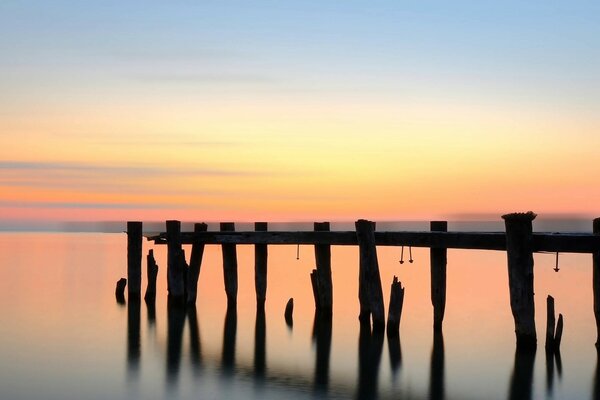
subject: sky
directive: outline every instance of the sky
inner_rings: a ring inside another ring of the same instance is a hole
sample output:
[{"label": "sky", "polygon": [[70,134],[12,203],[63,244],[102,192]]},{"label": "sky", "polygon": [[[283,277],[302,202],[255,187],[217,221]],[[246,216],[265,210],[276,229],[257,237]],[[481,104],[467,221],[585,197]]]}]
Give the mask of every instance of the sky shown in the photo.
[{"label": "sky", "polygon": [[572,214],[600,217],[600,112],[600,2],[594,1],[251,1],[0,1],[0,223],[16,225],[60,221],[150,220],[243,221],[352,220],[358,218],[389,220],[453,218],[532,210],[541,215]]}]

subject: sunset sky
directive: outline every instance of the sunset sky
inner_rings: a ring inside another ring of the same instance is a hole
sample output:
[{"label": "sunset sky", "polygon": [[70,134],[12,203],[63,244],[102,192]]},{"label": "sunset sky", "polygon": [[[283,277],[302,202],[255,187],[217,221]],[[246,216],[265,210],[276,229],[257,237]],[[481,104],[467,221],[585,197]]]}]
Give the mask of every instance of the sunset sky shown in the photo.
[{"label": "sunset sky", "polygon": [[0,223],[42,221],[161,220],[351,220],[360,217],[390,220],[444,218],[532,210],[540,214],[571,213],[600,216],[600,2],[596,1],[188,1],[0,1]]}]

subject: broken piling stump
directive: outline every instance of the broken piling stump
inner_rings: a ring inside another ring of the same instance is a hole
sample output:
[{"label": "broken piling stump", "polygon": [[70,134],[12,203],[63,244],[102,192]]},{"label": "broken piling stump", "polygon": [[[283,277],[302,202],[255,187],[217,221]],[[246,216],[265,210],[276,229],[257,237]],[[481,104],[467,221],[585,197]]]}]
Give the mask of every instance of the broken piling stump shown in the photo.
[{"label": "broken piling stump", "polygon": [[127,279],[123,278],[122,278],[117,281],[116,286],[115,293],[116,299],[119,304],[125,304],[125,298],[124,294],[125,288],[127,284]]},{"label": "broken piling stump", "polygon": [[147,285],[146,292],[144,298],[146,302],[154,302],[156,297],[156,283],[158,272],[158,266],[155,260],[153,251],[154,250],[150,249],[147,258]]},{"label": "broken piling stump", "polygon": [[400,324],[403,305],[405,288],[402,287],[401,283],[395,275],[393,281],[391,285],[389,306],[388,310],[387,331],[388,336],[399,335],[399,328]]},{"label": "broken piling stump", "polygon": [[293,298],[290,298],[287,303],[285,309],[284,315],[286,323],[290,328],[293,326],[293,315],[294,303]]}]

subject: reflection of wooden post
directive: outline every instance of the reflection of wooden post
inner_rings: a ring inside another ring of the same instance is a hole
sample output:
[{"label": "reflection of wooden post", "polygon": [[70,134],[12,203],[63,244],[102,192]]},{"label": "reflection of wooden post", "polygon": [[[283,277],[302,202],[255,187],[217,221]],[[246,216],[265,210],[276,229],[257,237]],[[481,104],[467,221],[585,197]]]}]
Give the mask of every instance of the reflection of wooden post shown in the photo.
[{"label": "reflection of wooden post", "polygon": [[[229,306],[234,306],[237,301],[238,280],[237,267],[237,259],[236,244],[222,244],[223,268],[225,289]],[[231,232],[235,231],[235,224],[230,222],[220,223],[221,232]]]},{"label": "reflection of wooden post", "polygon": [[[596,347],[600,349],[600,249],[593,252],[593,287],[594,309],[597,331],[597,336]],[[600,235],[600,218],[596,218],[593,222],[593,235]]]},{"label": "reflection of wooden post", "polygon": [[[196,303],[197,293],[197,286],[200,272],[204,249],[204,243],[193,243],[190,258],[190,263],[188,271],[187,288],[187,305],[193,305]],[[207,231],[207,224],[203,223],[196,223],[194,226],[194,232],[198,233]]]},{"label": "reflection of wooden post", "polygon": [[166,221],[167,237],[167,259],[167,279],[169,296],[171,300],[176,302],[184,300],[184,293],[185,289],[184,282],[184,275],[183,264],[180,259],[183,253],[181,241],[181,225],[180,221],[171,220]]},{"label": "reflection of wooden post", "polygon": [[128,284],[128,297],[136,296],[140,297],[141,291],[141,278],[142,272],[141,273],[142,256],[142,222],[129,221],[127,224],[128,250],[127,278]]},{"label": "reflection of wooden post", "polygon": [[[267,280],[267,266],[268,250],[266,244],[255,244],[255,285],[257,308],[264,308],[266,300]],[[268,231],[268,224],[265,222],[255,222],[255,231]]]},{"label": "reflection of wooden post", "polygon": [[147,302],[154,302],[156,295],[156,283],[158,271],[158,266],[156,262],[154,256],[153,251],[154,250],[150,249],[147,258],[147,287],[146,292],[144,298]]},{"label": "reflection of wooden post", "polygon": [[506,230],[506,238],[510,294],[511,308],[515,323],[515,330],[517,342],[517,350],[535,350],[537,342],[535,324],[534,293],[534,277],[533,270],[534,262],[532,252],[532,222],[537,215],[529,211],[528,213],[516,213],[504,215]]},{"label": "reflection of wooden post", "polygon": [[[331,254],[330,245],[324,244],[317,244],[315,248],[316,274],[316,284],[318,299],[319,297],[318,306],[319,310],[325,313],[332,313],[332,291]],[[330,231],[330,226],[329,222],[314,222],[314,231]]]},{"label": "reflection of wooden post", "polygon": [[[434,331],[441,331],[445,311],[446,295],[446,277],[447,255],[447,248],[436,248],[432,247],[430,250],[431,288],[431,299],[434,310]],[[430,226],[431,231],[447,232],[447,221],[431,221]]]},{"label": "reflection of wooden post", "polygon": [[374,331],[383,331],[385,328],[385,318],[382,289],[377,257],[374,232],[375,230],[375,223],[365,220],[358,220],[355,224],[360,256],[359,275],[359,290],[360,312],[359,318],[362,323],[368,323],[371,315],[373,320],[373,327]]},{"label": "reflection of wooden post", "polygon": [[404,295],[405,288],[402,288],[401,283],[395,275],[391,284],[390,299],[388,311],[387,330],[388,335],[399,335],[399,328],[401,317],[403,305]]}]

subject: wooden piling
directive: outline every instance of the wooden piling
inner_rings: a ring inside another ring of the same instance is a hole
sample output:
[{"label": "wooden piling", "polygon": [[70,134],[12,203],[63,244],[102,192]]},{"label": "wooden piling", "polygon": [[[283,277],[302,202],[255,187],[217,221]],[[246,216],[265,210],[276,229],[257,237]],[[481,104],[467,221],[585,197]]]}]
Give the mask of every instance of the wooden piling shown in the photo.
[{"label": "wooden piling", "polygon": [[534,262],[532,252],[532,222],[536,216],[534,212],[505,214],[501,217],[505,220],[510,296],[511,308],[515,323],[515,329],[517,345],[517,351],[528,351],[535,350],[537,343],[535,324],[534,291],[534,275],[533,270]]},{"label": "wooden piling", "polygon": [[290,298],[287,303],[285,308],[284,315],[285,320],[287,325],[291,328],[293,325],[293,315],[294,303],[293,298]]},{"label": "wooden piling", "polygon": [[318,279],[317,270],[313,269],[310,274],[311,285],[313,293],[314,300],[315,302],[315,308],[317,311],[320,310],[320,301],[318,283]]},{"label": "wooden piling", "polygon": [[[223,268],[225,289],[229,306],[234,306],[237,302],[238,276],[237,271],[237,258],[236,245],[232,244],[222,244]],[[235,224],[231,222],[224,222],[220,224],[220,230],[223,231],[231,232],[235,231]]]},{"label": "wooden piling", "polygon": [[356,232],[359,249],[360,258],[359,269],[359,292],[360,310],[359,319],[362,324],[369,323],[371,315],[373,322],[373,330],[377,332],[383,332],[385,329],[385,316],[382,289],[377,257],[375,242],[375,223],[362,219],[355,222]]},{"label": "wooden piling", "polygon": [[[187,280],[187,304],[191,306],[195,305],[197,296],[197,286],[200,272],[204,249],[204,243],[193,243],[191,252]],[[207,224],[203,223],[196,223],[194,226],[194,231],[195,233],[207,231]]]},{"label": "wooden piling", "polygon": [[147,258],[147,285],[146,292],[144,298],[146,302],[153,302],[156,297],[156,282],[157,278],[158,270],[159,269],[154,257],[153,249],[150,249]]},{"label": "wooden piling", "polygon": [[182,256],[181,233],[181,225],[180,221],[170,220],[166,221],[168,253],[167,270],[167,278],[169,297],[173,304],[184,301],[185,286],[184,283],[184,272],[180,258]]},{"label": "wooden piling", "polygon": [[121,278],[116,282],[115,295],[116,299],[119,304],[125,304],[125,298],[124,293],[127,283],[127,279],[123,278]]},{"label": "wooden piling", "polygon": [[388,336],[391,335],[398,335],[403,305],[405,288],[402,287],[401,283],[395,275],[393,281],[391,285],[389,306],[388,310],[387,329]]},{"label": "wooden piling", "polygon": [[128,251],[127,262],[127,276],[128,286],[127,284],[129,298],[135,296],[139,297],[141,294],[141,283],[142,245],[142,222],[136,221],[129,221],[127,224]]},{"label": "wooden piling", "polygon": [[[267,280],[267,266],[268,250],[266,244],[255,244],[255,286],[257,306],[258,309],[264,309],[266,300]],[[255,222],[255,231],[268,231],[268,226],[267,222]]]},{"label": "wooden piling", "polygon": [[[594,309],[594,313],[596,322],[597,332],[597,337],[596,346],[600,351],[600,249],[593,252],[593,289]],[[600,218],[593,219],[593,236],[600,236]]]},{"label": "wooden piling", "polygon": [[[441,331],[445,311],[446,295],[446,278],[447,252],[447,248],[441,248],[431,247],[430,252],[431,293],[431,299],[434,310],[434,322],[433,326],[435,331]],[[430,221],[430,230],[437,232],[447,232],[447,221]]]},{"label": "wooden piling", "polygon": [[555,309],[554,298],[548,294],[547,299],[547,315],[546,336],[545,347],[546,351],[554,350],[555,346],[554,335],[555,337]]},{"label": "wooden piling", "polygon": [[[331,246],[327,244],[317,244],[315,247],[316,275],[316,281],[317,293],[319,298],[318,307],[320,312],[325,313],[332,313],[332,301],[333,291],[331,265]],[[314,231],[322,232],[323,231],[330,231],[330,222],[314,222]]]},{"label": "wooden piling", "polygon": [[555,352],[559,352],[560,350],[560,346],[562,338],[563,330],[563,315],[559,313],[559,314],[554,340],[554,348]]}]

